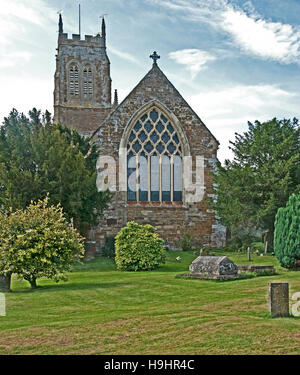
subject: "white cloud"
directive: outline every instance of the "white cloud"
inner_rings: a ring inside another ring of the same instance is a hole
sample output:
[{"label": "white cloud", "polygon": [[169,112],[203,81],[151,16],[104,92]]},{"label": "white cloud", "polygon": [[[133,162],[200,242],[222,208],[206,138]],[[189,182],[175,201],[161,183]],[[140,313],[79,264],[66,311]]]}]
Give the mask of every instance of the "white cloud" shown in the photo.
[{"label": "white cloud", "polygon": [[24,75],[18,76],[13,77],[1,77],[1,86],[5,87],[5,90],[1,90],[2,95],[1,98],[0,125],[1,125],[3,117],[7,117],[14,106],[19,112],[27,114],[29,110],[35,107],[44,111],[47,109],[53,113],[53,84],[52,80],[46,79],[40,79],[36,80]]},{"label": "white cloud", "polygon": [[221,24],[224,30],[231,34],[234,41],[245,51],[249,53],[265,59],[273,59],[284,63],[299,62],[300,60],[300,32],[288,24],[283,24],[279,22],[268,22],[261,18],[254,16],[249,16],[241,10],[235,10],[232,8],[223,12],[223,21]]},{"label": "white cloud", "polygon": [[45,19],[42,13],[39,12],[39,9],[44,8],[45,4],[39,0],[32,0],[27,2],[30,4],[25,5],[23,0],[11,0],[10,1],[6,1],[4,5],[0,8],[0,13],[1,17],[9,17],[13,15],[16,18],[33,23],[40,25]]},{"label": "white cloud", "polygon": [[108,45],[108,51],[123,59],[128,60],[126,61],[132,62],[138,65],[142,66],[142,64],[133,56],[126,52],[122,51],[119,50],[115,48],[110,45],[109,47]]},{"label": "white cloud", "polygon": [[36,25],[44,29],[46,29],[55,22],[57,22],[57,15],[54,9],[50,7],[42,0],[31,0],[26,2],[26,5],[23,0],[10,0],[5,2],[5,4],[1,4],[0,11],[0,16],[1,20],[0,27],[0,43],[3,45],[13,44],[16,39],[23,39],[23,34],[29,24]]},{"label": "white cloud", "polygon": [[247,53],[263,59],[270,59],[278,61],[282,63],[290,63],[295,62],[300,63],[300,27],[267,20],[257,13],[251,1],[247,1],[242,8],[237,6],[226,0],[166,0],[162,2],[157,0],[147,0],[152,3],[169,8],[174,11],[179,12],[181,16],[195,22],[205,22],[209,24],[217,30],[227,33],[234,43],[243,51]]},{"label": "white cloud", "polygon": [[297,104],[300,100],[299,95],[285,90],[275,85],[237,85],[230,87],[225,87],[213,90],[211,89],[193,96],[188,100],[192,107],[200,116],[203,121],[220,142],[220,147],[218,155],[220,160],[223,161],[227,158],[232,158],[231,152],[228,148],[229,140],[234,140],[234,133],[247,131],[248,121],[253,122],[256,120],[263,121],[269,120],[274,117],[283,118],[283,117],[290,118],[299,116],[299,109]]},{"label": "white cloud", "polygon": [[[8,115],[13,106],[21,111],[26,112],[34,106],[42,108],[52,110],[53,102],[53,80],[51,76],[51,65],[47,66],[42,59],[48,56],[41,56],[41,52],[53,47],[53,51],[55,51],[55,47],[53,43],[56,37],[55,31],[58,18],[56,10],[47,5],[43,0],[32,0],[24,2],[23,0],[9,0],[1,3],[0,12],[1,21],[0,26],[0,99],[1,103],[0,114],[0,125],[1,125],[3,117]],[[44,72],[49,73],[48,79],[44,78]],[[49,31],[53,30],[52,36]]]},{"label": "white cloud", "polygon": [[215,57],[206,51],[198,49],[185,49],[176,51],[169,53],[169,58],[173,59],[178,63],[186,66],[186,67],[190,72],[193,79],[196,76],[198,72],[204,68],[207,62],[215,60]]},{"label": "white cloud", "polygon": [[11,52],[6,54],[0,61],[0,69],[11,67],[22,64],[25,62],[29,62],[33,54],[27,51],[18,51],[20,52],[14,51],[16,52]]}]

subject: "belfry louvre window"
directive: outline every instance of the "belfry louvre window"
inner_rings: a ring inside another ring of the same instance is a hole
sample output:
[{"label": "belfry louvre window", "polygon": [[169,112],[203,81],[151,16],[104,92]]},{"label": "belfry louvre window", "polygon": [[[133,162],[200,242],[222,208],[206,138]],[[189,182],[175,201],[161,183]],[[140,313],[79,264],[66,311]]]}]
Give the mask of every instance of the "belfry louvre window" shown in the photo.
[{"label": "belfry louvre window", "polygon": [[85,96],[89,95],[89,96],[93,95],[93,73],[91,68],[89,67],[83,69],[83,92]]},{"label": "belfry louvre window", "polygon": [[79,96],[79,74],[78,67],[75,65],[74,65],[70,67],[69,72],[69,92],[70,96],[77,97]]},{"label": "belfry louvre window", "polygon": [[129,135],[127,147],[127,173],[128,177],[127,198],[128,201],[150,201],[163,202],[182,201],[182,147],[178,136],[172,123],[158,108],[152,107],[148,112],[142,115],[134,125]]}]

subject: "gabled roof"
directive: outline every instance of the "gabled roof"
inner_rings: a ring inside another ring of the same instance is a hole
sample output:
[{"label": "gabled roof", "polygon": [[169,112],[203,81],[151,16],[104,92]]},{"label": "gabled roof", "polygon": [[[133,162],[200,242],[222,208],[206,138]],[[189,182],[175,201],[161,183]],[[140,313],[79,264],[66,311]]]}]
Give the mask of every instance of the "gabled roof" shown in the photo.
[{"label": "gabled roof", "polygon": [[220,144],[218,140],[216,138],[210,131],[197,114],[186,101],[175,87],[169,80],[163,72],[158,66],[157,64],[153,64],[152,68],[148,72],[139,82],[133,89],[116,108],[107,116],[101,124],[93,133],[91,137],[91,140],[103,126],[118,110],[127,100],[132,94],[133,92],[139,88],[145,80],[155,73],[162,77],[163,80],[167,81],[168,84],[177,94],[190,109],[195,116],[199,121],[207,130],[217,143],[218,145]]}]

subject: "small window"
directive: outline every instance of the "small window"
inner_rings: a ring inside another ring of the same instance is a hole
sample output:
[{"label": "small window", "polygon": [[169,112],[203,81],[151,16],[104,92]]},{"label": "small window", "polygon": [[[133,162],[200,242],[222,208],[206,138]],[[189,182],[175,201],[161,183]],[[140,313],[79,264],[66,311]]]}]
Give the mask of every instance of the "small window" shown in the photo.
[{"label": "small window", "polygon": [[72,65],[69,70],[69,93],[71,97],[78,97],[79,95],[79,75],[78,66],[74,65]]},{"label": "small window", "polygon": [[93,75],[91,67],[85,67],[83,71],[83,91],[84,97],[91,96],[93,95]]}]

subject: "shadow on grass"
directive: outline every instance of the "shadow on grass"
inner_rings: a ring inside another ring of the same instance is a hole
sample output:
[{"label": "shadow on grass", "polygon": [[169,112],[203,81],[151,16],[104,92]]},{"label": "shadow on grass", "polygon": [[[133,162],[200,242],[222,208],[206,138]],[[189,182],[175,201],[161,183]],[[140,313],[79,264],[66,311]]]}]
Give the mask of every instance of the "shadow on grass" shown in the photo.
[{"label": "shadow on grass", "polygon": [[97,258],[87,261],[83,261],[79,263],[73,265],[72,270],[72,272],[88,272],[99,271],[104,272],[111,271],[115,271],[117,270],[116,265],[113,259],[108,258],[104,257],[97,257]]},{"label": "shadow on grass", "polygon": [[106,289],[117,288],[129,285],[133,285],[129,283],[119,283],[121,282],[110,283],[68,283],[68,282],[64,284],[42,285],[38,285],[38,287],[34,289],[27,287],[29,288],[12,289],[12,294],[25,293],[38,293],[62,291],[85,290],[102,289]]},{"label": "shadow on grass", "polygon": [[219,279],[195,277],[188,276],[188,274],[179,274],[174,277],[177,279],[200,280],[204,280],[219,283],[230,282],[248,279],[252,279],[256,278],[265,277],[275,276],[279,274],[277,273],[266,273],[268,272],[260,273],[245,273],[247,272],[239,274],[237,277],[231,278],[223,278]]}]

